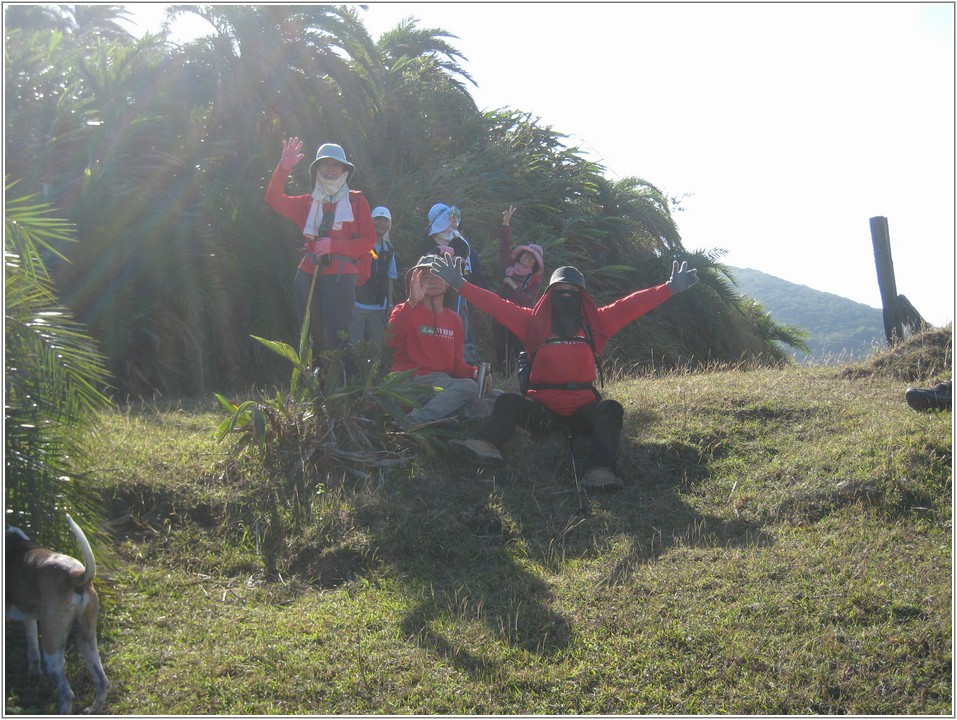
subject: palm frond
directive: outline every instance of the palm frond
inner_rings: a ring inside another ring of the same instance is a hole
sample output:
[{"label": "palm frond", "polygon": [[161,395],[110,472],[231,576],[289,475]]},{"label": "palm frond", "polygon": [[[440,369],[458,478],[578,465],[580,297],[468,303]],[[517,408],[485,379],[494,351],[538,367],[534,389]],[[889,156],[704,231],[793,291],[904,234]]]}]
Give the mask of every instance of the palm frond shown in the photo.
[{"label": "palm frond", "polygon": [[[56,242],[70,239],[69,226],[51,216],[49,207],[30,204],[30,198],[19,198],[7,202],[5,222],[5,484],[8,521],[27,531],[37,541],[62,546],[70,535],[62,517],[62,510],[71,510],[91,525],[102,523],[102,511],[98,508],[94,491],[80,480],[86,472],[83,433],[95,424],[98,413],[109,403],[102,393],[108,380],[102,357],[85,331],[58,303],[40,251]],[[102,532],[91,532],[92,537],[102,539]]]}]

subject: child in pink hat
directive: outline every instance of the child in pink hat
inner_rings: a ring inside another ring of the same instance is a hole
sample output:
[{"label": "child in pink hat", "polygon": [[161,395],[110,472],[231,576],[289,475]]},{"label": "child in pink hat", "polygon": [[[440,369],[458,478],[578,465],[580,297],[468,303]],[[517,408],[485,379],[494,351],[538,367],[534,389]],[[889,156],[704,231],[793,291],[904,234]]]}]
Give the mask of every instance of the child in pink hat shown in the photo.
[{"label": "child in pink hat", "polygon": [[500,250],[500,258],[505,276],[499,291],[499,295],[521,306],[534,307],[542,291],[542,278],[544,271],[543,250],[540,245],[529,243],[511,248],[511,236],[510,219],[516,210],[515,206],[510,206],[503,214],[502,236]]},{"label": "child in pink hat", "polygon": [[542,249],[539,245],[532,244],[518,246],[511,251],[510,256],[514,263],[504,271],[506,276],[503,282],[514,290],[520,289],[535,292],[541,285],[541,277],[543,272]]},{"label": "child in pink hat", "polygon": [[[544,274],[543,248],[539,245],[530,243],[511,248],[511,235],[510,220],[517,208],[511,204],[503,214],[500,248],[500,261],[504,271],[504,277],[498,293],[503,298],[523,307],[534,307],[543,291],[542,278]],[[494,335],[497,362],[507,375],[511,363],[523,349],[522,342],[510,331],[495,320]]]}]

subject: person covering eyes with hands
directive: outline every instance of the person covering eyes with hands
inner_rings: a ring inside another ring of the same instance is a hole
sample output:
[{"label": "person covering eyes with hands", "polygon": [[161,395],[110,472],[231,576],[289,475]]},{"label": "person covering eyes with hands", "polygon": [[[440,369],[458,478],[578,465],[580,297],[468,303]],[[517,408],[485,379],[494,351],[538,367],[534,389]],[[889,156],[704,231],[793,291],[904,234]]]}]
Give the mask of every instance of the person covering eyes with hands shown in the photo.
[{"label": "person covering eyes with hands", "polygon": [[[457,428],[458,422],[453,416],[478,397],[477,368],[464,361],[464,333],[462,319],[450,308],[445,307],[444,298],[449,286],[444,279],[433,272],[432,265],[438,256],[425,254],[407,274],[408,300],[393,307],[386,335],[386,343],[393,351],[392,372],[414,370],[413,382],[429,388],[441,388],[423,407],[412,410],[406,417],[407,425],[414,427],[444,421],[448,428]],[[457,267],[460,276],[462,261],[459,257]],[[487,390],[492,380],[487,378]]]},{"label": "person covering eyes with hands", "polygon": [[523,394],[505,393],[496,398],[491,415],[479,429],[474,439],[450,441],[454,445],[485,459],[502,459],[502,449],[519,426],[535,434],[561,430],[590,436],[592,444],[591,463],[582,476],[582,486],[594,489],[622,488],[623,482],[615,473],[624,409],[617,401],[603,398],[595,387],[596,371],[595,355],[601,353],[609,338],[628,324],[677,294],[690,288],[698,281],[697,270],[675,260],[670,280],[660,285],[637,291],[604,307],[597,307],[587,290],[584,275],[574,267],[564,266],[555,270],[543,295],[534,308],[521,307],[466,282],[457,265],[448,256],[432,260],[432,269],[471,303],[494,317],[518,337],[528,352],[531,368]]}]

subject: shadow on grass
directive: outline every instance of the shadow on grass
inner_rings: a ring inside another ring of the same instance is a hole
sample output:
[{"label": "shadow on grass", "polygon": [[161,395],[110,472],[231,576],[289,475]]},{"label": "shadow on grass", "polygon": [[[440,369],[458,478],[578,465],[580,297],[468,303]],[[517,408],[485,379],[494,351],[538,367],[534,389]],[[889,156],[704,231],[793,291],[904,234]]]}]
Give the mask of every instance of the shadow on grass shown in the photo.
[{"label": "shadow on grass", "polygon": [[[545,658],[564,650],[575,636],[573,622],[555,608],[560,605],[546,578],[563,574],[571,562],[594,562],[610,584],[679,545],[717,547],[748,546],[770,542],[760,526],[698,512],[686,500],[684,491],[708,476],[707,460],[696,445],[640,445],[627,448],[620,472],[626,479],[626,487],[619,492],[592,493],[587,512],[581,512],[569,444],[560,434],[532,438],[520,430],[506,448],[506,463],[484,464],[449,453],[431,467],[423,467],[410,485],[395,489],[391,512],[415,508],[407,517],[374,527],[381,560],[393,568],[411,596],[422,599],[404,618],[401,628],[408,638],[465,672],[485,679],[495,678],[502,651],[490,649],[497,643]],[[590,444],[586,438],[575,439],[575,465],[580,474],[587,465]],[[627,543],[624,554],[612,546]]]},{"label": "shadow on grass", "polygon": [[379,559],[390,566],[411,597],[418,598],[416,606],[404,616],[400,627],[407,638],[434,653],[462,671],[478,677],[493,679],[500,670],[498,655],[490,649],[499,643],[532,654],[550,656],[565,648],[572,636],[572,625],[563,614],[555,610],[551,590],[540,573],[523,561],[526,555],[525,518],[508,505],[509,491],[505,491],[471,468],[450,460],[442,477],[422,478],[419,485],[398,491],[409,500],[395,505],[417,510],[402,522],[378,527]]},{"label": "shadow on grass", "polygon": [[[448,451],[419,455],[413,466],[383,477],[330,479],[323,496],[330,498],[327,509],[310,516],[310,538],[297,536],[286,570],[303,581],[289,586],[333,588],[356,579],[384,574],[398,582],[413,605],[398,623],[405,638],[473,677],[493,681],[504,673],[512,651],[548,658],[564,651],[575,638],[574,622],[563,612],[555,588],[580,572],[583,562],[602,573],[599,582],[614,582],[679,545],[733,546],[766,542],[759,527],[700,513],[687,502],[688,493],[709,477],[708,464],[723,451],[718,439],[698,438],[654,444],[623,440],[619,472],[627,481],[624,490],[592,495],[590,513],[581,515],[569,444],[560,433],[535,438],[520,430],[505,449],[506,463],[483,464]],[[138,484],[124,490],[117,512],[130,513],[152,528],[177,509],[177,529],[184,520],[182,498]],[[220,526],[219,515],[229,518],[229,526],[253,528],[263,504],[219,509],[206,498],[190,493],[187,520],[199,526]],[[247,553],[233,559],[217,558],[219,571],[228,564],[231,572],[249,573]],[[580,474],[588,464],[589,440],[575,439],[575,465]],[[637,418],[639,429],[655,419],[644,415]],[[226,476],[216,481],[232,485],[238,478]],[[329,525],[323,533],[316,530],[320,521]]]}]

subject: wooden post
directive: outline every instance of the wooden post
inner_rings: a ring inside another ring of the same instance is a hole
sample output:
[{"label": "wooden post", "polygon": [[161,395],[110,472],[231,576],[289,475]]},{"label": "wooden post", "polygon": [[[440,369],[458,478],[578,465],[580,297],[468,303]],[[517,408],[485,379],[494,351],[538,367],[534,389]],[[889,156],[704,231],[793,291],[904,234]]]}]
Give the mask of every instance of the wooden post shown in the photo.
[{"label": "wooden post", "polygon": [[882,216],[870,217],[870,225],[879,285],[883,308],[883,318],[886,337],[889,345],[893,345],[903,338],[903,328],[897,301],[898,296],[891,252],[887,218]]}]

